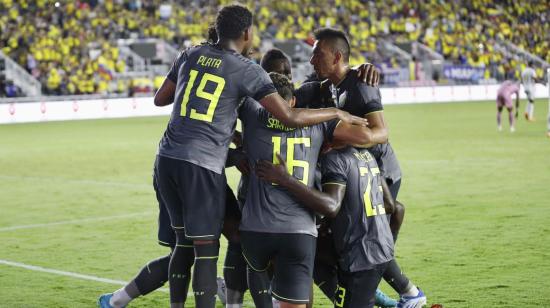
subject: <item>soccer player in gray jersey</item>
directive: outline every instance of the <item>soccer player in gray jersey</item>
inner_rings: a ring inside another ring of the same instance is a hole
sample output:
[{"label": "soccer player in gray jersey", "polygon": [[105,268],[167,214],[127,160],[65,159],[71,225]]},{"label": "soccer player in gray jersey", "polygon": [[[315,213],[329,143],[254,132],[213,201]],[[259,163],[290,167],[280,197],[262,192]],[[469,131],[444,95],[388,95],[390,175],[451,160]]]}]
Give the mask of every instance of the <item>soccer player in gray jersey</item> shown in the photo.
[{"label": "soccer player in gray jersey", "polygon": [[393,259],[393,241],[388,221],[384,214],[393,210],[393,200],[387,187],[380,175],[380,171],[375,160],[367,150],[346,147],[338,150],[333,150],[321,157],[322,182],[323,192],[319,192],[304,185],[286,173],[286,165],[281,157],[279,166],[267,161],[260,162],[256,168],[259,177],[268,182],[278,184],[285,188],[305,206],[321,214],[331,218],[331,228],[337,257],[338,285],[334,300],[335,307],[373,307],[375,303],[375,292],[389,261]]},{"label": "soccer player in gray jersey", "polygon": [[335,108],[328,108],[315,111],[291,109],[277,93],[266,73],[258,66],[245,57],[252,45],[252,14],[245,7],[234,5],[221,8],[216,18],[216,29],[219,39],[217,43],[198,46],[187,50],[183,54],[183,63],[179,71],[172,114],[158,150],[157,182],[160,193],[167,206],[172,226],[176,232],[177,243],[170,261],[169,274],[171,293],[171,307],[183,307],[185,294],[175,287],[184,276],[180,245],[186,238],[193,241],[195,257],[193,286],[196,307],[215,307],[217,261],[219,249],[219,241],[225,209],[225,191],[226,179],[223,171],[231,138],[236,124],[237,108],[242,98],[247,96],[255,98],[276,118],[289,127],[311,125],[338,118],[349,123],[365,123],[364,119],[352,116]]},{"label": "soccer player in gray jersey", "polygon": [[[240,229],[243,254],[249,266],[249,285],[256,307],[271,307],[271,295],[281,302],[281,307],[304,307],[309,300],[317,231],[313,212],[298,205],[295,199],[289,195],[287,191],[271,184],[259,180],[252,172],[249,177],[246,202],[242,210],[242,217]],[[270,113],[254,100],[248,99],[243,104],[239,112],[243,125],[244,150],[252,168],[257,160],[276,160],[277,153],[283,153],[288,162],[288,172],[307,185],[312,187],[314,179],[313,171],[316,166],[318,155],[324,140],[337,140],[341,142],[356,143],[370,142],[372,135],[369,128],[334,120],[316,125],[299,128],[289,128],[273,117]],[[279,93],[288,100],[290,106],[294,104],[293,87],[288,78],[272,72],[270,75]],[[269,281],[266,270],[271,260],[276,264],[270,294]]]},{"label": "soccer player in gray jersey", "polygon": [[[332,85],[332,96],[336,106],[355,115],[365,117],[368,121],[374,136],[372,144],[364,144],[360,147],[368,148],[377,160],[382,176],[387,182],[392,195],[395,199],[399,190],[401,173],[396,157],[388,142],[388,132],[383,114],[383,109],[379,90],[365,85],[357,81],[356,75],[350,73],[350,69],[348,64],[350,51],[349,41],[344,33],[338,30],[326,28],[316,31],[316,40],[314,45],[312,57],[310,61],[319,77],[328,79]],[[389,263],[383,278],[401,295],[400,306],[406,305],[406,301],[413,299],[419,296],[425,297],[423,293],[402,273],[395,259]],[[404,214],[404,208],[396,201],[396,207],[390,219],[390,226],[394,239],[396,239]]]}]

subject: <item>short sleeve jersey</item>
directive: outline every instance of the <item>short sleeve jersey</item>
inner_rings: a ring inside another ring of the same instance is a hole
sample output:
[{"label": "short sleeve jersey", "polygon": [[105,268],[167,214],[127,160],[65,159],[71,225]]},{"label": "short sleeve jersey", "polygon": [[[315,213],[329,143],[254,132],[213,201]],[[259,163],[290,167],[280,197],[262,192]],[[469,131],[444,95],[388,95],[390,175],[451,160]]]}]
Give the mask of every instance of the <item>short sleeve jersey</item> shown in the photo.
[{"label": "short sleeve jersey", "polygon": [[349,147],[339,150],[332,150],[320,159],[323,185],[330,184],[345,185],[345,193],[339,213],[332,221],[331,228],[333,234],[335,247],[338,255],[338,265],[343,271],[353,272],[371,269],[375,266],[390,261],[393,257],[393,240],[388,220],[385,214],[383,202],[383,195],[381,189],[379,170],[375,160],[368,150]]},{"label": "short sleeve jersey", "polygon": [[[334,120],[311,126],[294,129],[286,127],[271,115],[255,101],[248,98],[243,104],[240,110],[240,115],[243,125],[243,133],[244,149],[252,169],[256,162],[260,160],[274,161],[277,152],[285,159],[290,173],[309,187],[313,187],[315,169],[321,147],[325,139],[331,140],[338,120]],[[300,204],[285,188],[259,179],[253,171],[248,178],[247,192],[245,204],[242,210],[241,230],[248,231],[274,233],[295,233],[317,235],[314,212]]]},{"label": "short sleeve jersey", "polygon": [[236,124],[238,106],[244,97],[248,96],[259,100],[276,91],[268,75],[261,67],[250,60],[235,52],[222,49],[215,45],[204,44],[187,50],[181,55],[181,63],[177,76],[176,90],[172,114],[166,130],[161,140],[158,155],[186,161],[220,174],[223,171],[231,138]]},{"label": "short sleeve jersey", "polygon": [[528,67],[523,70],[521,74],[522,82],[526,90],[531,90],[534,88],[535,84],[536,73],[534,69],[530,67]]}]

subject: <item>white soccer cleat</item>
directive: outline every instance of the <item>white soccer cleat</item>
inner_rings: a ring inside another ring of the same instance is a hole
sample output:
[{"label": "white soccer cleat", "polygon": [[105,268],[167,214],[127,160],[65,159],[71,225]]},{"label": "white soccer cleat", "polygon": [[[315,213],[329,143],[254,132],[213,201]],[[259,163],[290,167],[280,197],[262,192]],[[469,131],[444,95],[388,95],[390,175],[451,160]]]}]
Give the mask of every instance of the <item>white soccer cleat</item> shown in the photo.
[{"label": "white soccer cleat", "polygon": [[502,125],[498,125],[497,127],[497,131],[500,132],[502,131]]},{"label": "white soccer cleat", "polygon": [[423,291],[419,288],[418,287],[419,293],[415,296],[402,296],[397,304],[396,308],[420,308],[427,304],[427,299]]},{"label": "white soccer cleat", "polygon": [[511,126],[510,128],[510,132],[513,133],[516,131],[514,126]]}]

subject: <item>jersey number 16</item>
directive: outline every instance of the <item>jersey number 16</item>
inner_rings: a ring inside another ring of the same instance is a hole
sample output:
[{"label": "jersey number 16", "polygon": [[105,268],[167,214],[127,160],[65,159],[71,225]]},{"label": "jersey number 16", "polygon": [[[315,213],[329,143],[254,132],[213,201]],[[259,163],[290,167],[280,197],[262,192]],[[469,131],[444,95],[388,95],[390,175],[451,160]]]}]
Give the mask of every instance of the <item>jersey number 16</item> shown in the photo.
[{"label": "jersey number 16", "polygon": [[[299,160],[294,159],[295,145],[302,144],[306,147],[311,147],[311,142],[310,138],[304,137],[297,138],[286,138],[287,150],[286,156],[287,172],[291,174],[299,180],[306,185],[308,185],[309,173],[309,164],[307,161]],[[281,153],[281,145],[282,137],[278,136],[272,136],[273,150],[273,164],[279,164],[276,153]],[[294,168],[296,168],[299,167],[303,169],[303,175],[302,179],[300,179],[294,175]]]}]

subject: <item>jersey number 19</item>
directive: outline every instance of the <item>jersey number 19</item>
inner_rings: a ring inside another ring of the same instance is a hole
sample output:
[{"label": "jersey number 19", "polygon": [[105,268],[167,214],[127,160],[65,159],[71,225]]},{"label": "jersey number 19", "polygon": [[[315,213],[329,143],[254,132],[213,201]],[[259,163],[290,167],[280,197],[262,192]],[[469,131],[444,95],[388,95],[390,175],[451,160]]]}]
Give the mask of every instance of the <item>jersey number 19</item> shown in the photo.
[{"label": "jersey number 19", "polygon": [[[225,82],[224,78],[208,73],[204,73],[198,86],[195,92],[196,97],[204,99],[209,101],[209,104],[206,113],[201,113],[192,107],[189,118],[197,120],[204,121],[211,123],[213,119],[214,112],[219,101],[222,92],[225,86]],[[181,116],[186,117],[188,112],[187,107],[189,101],[190,95],[196,79],[199,72],[191,69],[189,79],[184,94],[181,107]],[[209,93],[204,90],[209,81],[215,83],[216,87],[213,93]]]}]

